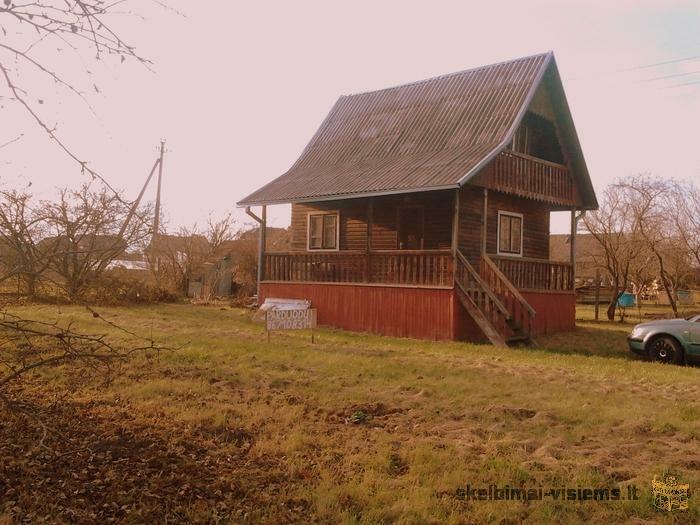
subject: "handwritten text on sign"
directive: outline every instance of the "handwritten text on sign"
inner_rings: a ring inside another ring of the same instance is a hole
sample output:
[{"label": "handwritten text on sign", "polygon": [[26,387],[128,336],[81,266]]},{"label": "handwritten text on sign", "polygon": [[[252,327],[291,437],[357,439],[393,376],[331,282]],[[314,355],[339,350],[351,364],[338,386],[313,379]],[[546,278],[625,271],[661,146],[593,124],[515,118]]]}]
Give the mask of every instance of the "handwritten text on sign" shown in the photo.
[{"label": "handwritten text on sign", "polygon": [[291,310],[269,310],[266,314],[266,327],[268,331],[277,330],[312,329],[316,327],[316,309],[293,309]]}]

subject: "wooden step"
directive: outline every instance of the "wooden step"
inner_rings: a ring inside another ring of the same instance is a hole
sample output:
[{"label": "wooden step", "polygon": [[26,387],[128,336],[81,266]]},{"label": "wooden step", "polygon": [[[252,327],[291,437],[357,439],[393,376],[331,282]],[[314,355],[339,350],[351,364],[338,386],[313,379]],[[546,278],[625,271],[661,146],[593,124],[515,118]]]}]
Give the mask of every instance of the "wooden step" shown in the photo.
[{"label": "wooden step", "polygon": [[516,335],[509,337],[506,341],[508,345],[512,345],[516,344],[521,343],[529,344],[531,342],[530,338],[531,337],[526,334],[519,334],[521,335]]},{"label": "wooden step", "polygon": [[477,325],[478,325],[490,342],[496,346],[503,347],[507,347],[507,342],[503,337],[489,321],[469,296],[465,294],[458,285],[455,289],[459,300]]}]

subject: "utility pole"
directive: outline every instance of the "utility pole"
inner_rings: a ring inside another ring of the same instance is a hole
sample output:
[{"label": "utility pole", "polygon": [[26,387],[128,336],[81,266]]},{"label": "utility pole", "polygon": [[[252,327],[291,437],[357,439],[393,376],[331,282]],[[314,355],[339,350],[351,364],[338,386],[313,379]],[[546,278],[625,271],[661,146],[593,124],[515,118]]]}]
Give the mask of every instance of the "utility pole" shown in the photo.
[{"label": "utility pole", "polygon": [[139,206],[145,192],[160,161],[157,159],[154,164],[139,194],[137,198],[133,203],[122,226],[118,235],[118,238],[121,240],[132,218]]},{"label": "utility pole", "polygon": [[153,228],[152,246],[154,246],[159,231],[161,196],[162,176],[163,166],[163,162],[165,146],[165,140],[161,138],[160,147],[160,155],[158,163],[158,171],[157,190],[155,206],[155,210]]}]

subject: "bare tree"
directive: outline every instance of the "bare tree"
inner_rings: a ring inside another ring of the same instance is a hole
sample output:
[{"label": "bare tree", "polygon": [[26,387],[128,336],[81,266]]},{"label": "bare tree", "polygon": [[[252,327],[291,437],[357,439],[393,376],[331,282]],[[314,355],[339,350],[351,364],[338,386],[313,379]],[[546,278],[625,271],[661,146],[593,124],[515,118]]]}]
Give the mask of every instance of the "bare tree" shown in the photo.
[{"label": "bare tree", "polygon": [[155,237],[146,251],[149,261],[149,265],[156,281],[162,287],[166,287],[179,294],[186,295],[189,291],[190,284],[195,276],[211,285],[210,295],[214,295],[221,280],[231,277],[231,269],[216,258],[224,255],[220,250],[226,242],[236,239],[238,233],[235,229],[236,222],[231,213],[229,213],[218,219],[210,215],[205,229],[201,229],[197,224],[180,228],[174,235],[160,234]]},{"label": "bare tree", "polygon": [[[26,72],[34,72],[47,85],[57,85],[82,100],[90,107],[86,97],[88,91],[101,91],[91,78],[91,74],[81,52],[92,50],[94,59],[99,61],[109,57],[121,62],[131,59],[149,68],[149,61],[137,53],[134,47],[122,39],[118,31],[113,28],[114,17],[129,12],[126,1],[107,2],[100,0],[29,0],[25,2],[3,0],[0,9],[0,31],[4,39],[0,42],[0,78],[10,99],[19,105],[34,123],[40,127],[68,156],[78,163],[82,170],[112,189],[106,180],[60,138],[56,125],[50,123],[43,117],[41,107],[48,101],[35,93],[41,91],[41,82],[28,86],[21,81],[27,76]],[[84,64],[85,77],[82,82],[68,76],[71,64]],[[16,137],[1,142],[8,144],[22,136],[21,132],[16,132]],[[65,53],[73,53],[75,60],[65,60]]]},{"label": "bare tree", "polygon": [[673,181],[647,175],[639,175],[620,180],[613,186],[614,190],[621,194],[627,208],[632,216],[636,229],[640,234],[646,247],[653,256],[659,278],[675,316],[678,316],[677,293],[679,287],[687,279],[689,269],[688,260],[681,246],[681,237],[672,218],[677,215],[676,204],[682,196],[677,193],[678,185]]},{"label": "bare tree", "polygon": [[[29,207],[30,196],[19,192],[6,192],[1,198],[0,235],[17,260],[2,269],[1,281],[8,275],[20,273],[30,280],[41,274],[45,264],[60,275],[71,296],[78,295],[83,285],[104,270],[110,257],[130,244],[142,227],[139,217],[123,231],[116,226],[130,207],[121,196],[99,172],[88,165],[87,160],[61,138],[57,124],[50,121],[46,109],[51,101],[40,94],[48,87],[57,86],[65,92],[83,100],[91,111],[86,93],[101,90],[92,79],[91,66],[96,62],[111,59],[119,63],[132,60],[149,68],[149,62],[121,37],[114,18],[130,14],[127,1],[79,0],[2,0],[0,7],[0,101],[4,107],[8,101],[22,110],[30,122],[39,128],[94,181],[99,180],[102,188],[96,191],[63,191],[58,203],[42,203],[38,214]],[[9,408],[26,412],[22,384],[36,369],[57,364],[71,364],[70,370],[77,372],[102,366],[108,370],[113,362],[123,359],[138,349],[156,347],[154,341],[129,333],[138,343],[126,342],[117,347],[104,336],[81,333],[68,326],[53,325],[12,315],[5,305],[0,305],[0,402]],[[5,124],[0,132],[10,134],[0,137],[0,148],[6,147],[24,137],[24,129],[10,129]],[[105,244],[97,241],[99,236],[117,236]],[[84,75],[81,79],[73,71],[82,64]],[[93,315],[120,330],[93,310]],[[87,49],[93,56],[86,60],[83,54]],[[102,214],[96,212],[99,205],[105,207]],[[47,245],[46,237],[53,237],[53,242]]]},{"label": "bare tree", "polygon": [[210,252],[215,253],[222,245],[222,244],[235,238],[236,233],[234,229],[236,224],[235,220],[231,213],[228,213],[219,219],[214,218],[214,216],[210,215],[207,222],[207,228],[205,234],[209,243]]},{"label": "bare tree", "polygon": [[641,240],[637,225],[627,206],[627,202],[622,192],[615,186],[609,186],[603,193],[599,209],[586,214],[583,219],[584,228],[596,239],[602,249],[602,256],[598,257],[596,263],[607,269],[613,289],[612,297],[607,310],[607,318],[614,321],[618,298],[627,288],[630,282],[630,277],[634,270],[635,261],[638,261],[644,245]]},{"label": "bare tree", "polygon": [[686,183],[675,183],[674,190],[670,203],[674,212],[670,216],[673,220],[676,231],[682,247],[694,262],[696,268],[700,270],[700,189],[691,182]]},{"label": "bare tree", "polygon": [[42,208],[48,227],[51,242],[56,246],[49,260],[49,266],[60,278],[60,284],[71,299],[79,298],[85,287],[94,282],[102,275],[112,261],[150,235],[150,215],[146,210],[130,215],[130,209],[118,195],[101,186],[98,190],[93,190],[87,183],[78,191],[62,189],[57,202],[44,202]]},{"label": "bare tree", "polygon": [[0,238],[3,244],[2,268],[0,272],[0,282],[15,277],[23,278],[26,284],[26,294],[30,299],[35,296],[37,283],[48,267],[55,248],[54,244],[45,240],[48,226],[45,215],[32,206],[32,195],[26,192],[14,190],[0,191]]}]

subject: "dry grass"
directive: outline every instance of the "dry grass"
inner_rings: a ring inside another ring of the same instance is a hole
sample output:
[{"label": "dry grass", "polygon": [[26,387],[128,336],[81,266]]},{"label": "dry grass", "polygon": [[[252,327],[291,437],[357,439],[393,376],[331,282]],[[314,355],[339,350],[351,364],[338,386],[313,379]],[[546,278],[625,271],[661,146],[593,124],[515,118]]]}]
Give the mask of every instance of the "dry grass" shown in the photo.
[{"label": "dry grass", "polygon": [[[85,380],[67,396],[55,417],[70,417],[75,433],[89,420],[92,439],[120,427],[124,435],[96,447],[117,450],[123,461],[111,464],[111,474],[100,474],[102,500],[90,491],[83,500],[101,518],[127,522],[160,521],[181,522],[452,523],[506,523],[657,522],[696,523],[700,518],[698,498],[691,498],[691,511],[671,517],[654,511],[648,499],[652,477],[671,469],[696,488],[700,486],[700,369],[651,364],[633,358],[623,342],[630,326],[582,321],[574,334],[552,336],[540,341],[542,348],[498,350],[488,346],[392,339],[322,329],[314,346],[303,333],[275,333],[271,345],[264,342],[263,330],[243,310],[177,305],[104,309],[104,314],[112,320],[175,345],[188,344],[179,351],[134,359],[111,386]],[[490,485],[640,487],[640,501],[582,502],[469,502],[460,497],[459,488]],[[38,486],[32,476],[39,475],[29,462],[0,475],[0,514],[75,522],[59,494],[60,478]],[[97,325],[89,315],[77,308],[27,307],[22,312],[48,319],[74,320],[86,329]],[[61,461],[71,491],[94,483],[92,470],[75,482],[68,459]],[[37,378],[36,397],[47,404],[51,395]],[[146,460],[150,466],[141,477],[131,474],[130,467]],[[10,475],[18,481],[11,505],[6,504]],[[44,376],[55,385],[64,372],[51,369]]]}]

